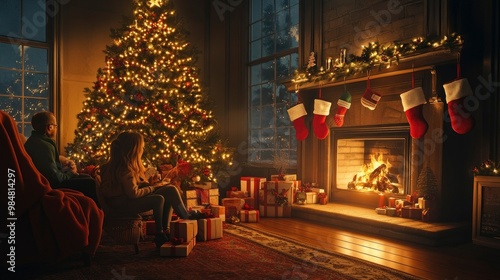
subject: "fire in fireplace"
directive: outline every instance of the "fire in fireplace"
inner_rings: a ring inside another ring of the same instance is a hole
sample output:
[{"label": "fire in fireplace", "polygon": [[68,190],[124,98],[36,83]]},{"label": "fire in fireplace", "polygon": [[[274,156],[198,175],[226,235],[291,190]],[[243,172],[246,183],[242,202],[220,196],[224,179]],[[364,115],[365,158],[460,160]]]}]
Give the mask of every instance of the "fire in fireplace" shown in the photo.
[{"label": "fire in fireplace", "polygon": [[334,165],[334,181],[337,189],[364,192],[402,194],[408,193],[410,177],[409,170],[409,159],[410,141],[409,134],[406,127],[377,127],[375,128],[353,128],[335,131],[332,143],[336,165]]}]

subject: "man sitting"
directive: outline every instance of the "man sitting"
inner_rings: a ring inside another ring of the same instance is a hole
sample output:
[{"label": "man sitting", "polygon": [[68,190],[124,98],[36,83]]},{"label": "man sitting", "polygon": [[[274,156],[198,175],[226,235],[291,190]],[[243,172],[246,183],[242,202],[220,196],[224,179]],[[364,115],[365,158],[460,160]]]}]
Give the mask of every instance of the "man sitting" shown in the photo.
[{"label": "man sitting", "polygon": [[56,189],[61,188],[67,188],[79,191],[91,198],[99,205],[96,192],[96,183],[94,179],[86,174],[78,174],[75,163],[62,156],[60,156],[56,147],[55,138],[58,126],[56,121],[56,117],[53,113],[46,111],[34,114],[31,120],[33,130],[31,135],[24,144],[25,148],[39,172],[48,179],[52,188]]}]

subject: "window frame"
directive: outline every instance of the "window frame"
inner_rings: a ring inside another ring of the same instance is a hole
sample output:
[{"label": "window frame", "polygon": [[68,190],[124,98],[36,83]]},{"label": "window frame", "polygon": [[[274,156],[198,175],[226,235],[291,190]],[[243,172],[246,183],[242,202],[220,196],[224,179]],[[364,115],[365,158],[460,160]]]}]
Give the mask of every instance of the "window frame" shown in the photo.
[{"label": "window frame", "polygon": [[[46,106],[43,106],[41,109],[56,113],[55,107],[57,99],[54,88],[56,84],[54,74],[55,73],[54,52],[55,41],[54,30],[55,22],[60,13],[56,13],[53,15],[49,14],[48,10],[47,2],[45,2],[45,10],[34,11],[33,22],[35,19],[35,14],[43,11],[45,18],[45,41],[31,40],[27,38],[24,38],[22,34],[18,37],[4,35],[0,35],[0,43],[11,45],[17,45],[22,47],[23,53],[21,54],[23,59],[21,69],[7,68],[2,68],[3,70],[20,72],[22,78],[21,85],[21,93],[18,95],[8,95],[2,94],[2,96],[21,98],[21,108],[16,108],[21,110],[21,119],[15,119],[16,124],[20,133],[27,137],[31,136],[31,117],[27,114],[34,113],[32,112],[25,111],[25,101],[31,99],[41,99],[46,101]],[[26,73],[40,73],[47,74],[47,97],[30,97],[25,94],[26,89],[25,82],[25,78]],[[47,52],[47,71],[31,71],[24,68],[24,50],[30,48],[45,49]],[[21,7],[20,14],[21,18],[26,17],[23,13],[23,7]],[[5,110],[4,108],[0,108],[0,109]],[[22,31],[22,25],[20,29]]]},{"label": "window frame", "polygon": [[[252,2],[249,0],[248,21],[248,40],[247,45],[248,49],[246,70],[248,74],[248,80],[246,88],[248,95],[248,130],[249,152],[247,158],[248,164],[252,165],[267,166],[273,166],[277,158],[271,158],[269,157],[281,156],[276,152],[282,149],[277,143],[279,140],[277,130],[281,128],[288,128],[290,132],[288,136],[289,156],[292,152],[296,153],[292,160],[292,164],[287,168],[296,168],[297,164],[297,150],[298,144],[295,138],[293,123],[288,118],[287,112],[281,112],[281,115],[285,114],[288,122],[288,126],[277,126],[277,115],[279,112],[278,106],[286,105],[286,109],[296,104],[297,100],[297,96],[292,96],[294,93],[287,90],[288,97],[287,101],[278,103],[276,99],[278,94],[278,89],[286,89],[285,82],[288,82],[294,71],[300,67],[300,34],[299,40],[295,42],[295,46],[289,46],[286,50],[277,51],[276,38],[280,33],[276,29],[276,16],[279,11],[273,10],[273,50],[272,55],[263,56],[262,51],[259,58],[251,60],[252,32],[252,24],[256,22],[252,18]],[[262,86],[270,83],[273,87],[272,89],[273,103],[269,106],[273,107],[273,125],[268,128],[274,130],[273,144],[268,148],[262,148],[262,131],[266,129],[262,125],[262,113],[259,113],[260,127],[256,127],[252,125],[252,117],[253,109],[257,107],[261,109],[270,105],[269,104],[263,105],[261,100],[259,105],[254,107],[252,100],[252,87],[256,86],[260,86],[261,94],[262,99]],[[273,63],[273,79],[266,82],[262,82],[262,78],[257,84],[252,81],[252,67],[258,66],[269,62]],[[291,70],[288,77],[279,77],[276,68],[276,60],[289,56],[288,70]],[[297,21],[296,25],[298,35],[300,33],[300,20],[302,1],[297,1]],[[252,140],[252,131],[259,131],[259,143],[258,147],[254,147]],[[260,158],[254,154],[266,152],[274,154],[264,159]],[[265,38],[264,34],[259,36],[257,40]],[[294,55],[297,62],[290,62]],[[291,68],[294,63],[296,68]]]}]

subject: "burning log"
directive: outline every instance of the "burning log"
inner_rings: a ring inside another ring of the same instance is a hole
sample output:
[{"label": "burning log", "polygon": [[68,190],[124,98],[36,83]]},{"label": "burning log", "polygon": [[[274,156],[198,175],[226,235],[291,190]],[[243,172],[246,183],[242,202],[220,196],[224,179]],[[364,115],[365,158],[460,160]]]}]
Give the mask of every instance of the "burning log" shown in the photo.
[{"label": "burning log", "polygon": [[381,164],[380,166],[373,170],[374,171],[369,174],[369,182],[373,182],[373,180],[378,178],[384,171],[384,174],[387,167],[385,164]]}]

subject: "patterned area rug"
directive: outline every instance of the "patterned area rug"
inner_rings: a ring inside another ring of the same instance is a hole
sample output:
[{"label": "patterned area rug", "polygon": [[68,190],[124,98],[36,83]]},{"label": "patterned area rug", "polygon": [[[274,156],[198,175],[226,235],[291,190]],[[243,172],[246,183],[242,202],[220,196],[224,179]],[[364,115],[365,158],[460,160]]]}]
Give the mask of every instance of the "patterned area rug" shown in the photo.
[{"label": "patterned area rug", "polygon": [[125,246],[115,244],[108,236],[104,236],[98,251],[90,267],[84,267],[80,259],[76,257],[54,265],[36,265],[19,268],[17,273],[1,274],[1,279],[109,279],[119,280],[146,279],[278,279],[418,279],[411,276],[393,271],[371,264],[346,257],[316,250],[275,236],[271,236],[239,225],[226,224],[223,238],[204,242],[198,242],[188,257],[161,257],[158,250],[150,240],[139,243],[140,252],[136,255],[131,245]]},{"label": "patterned area rug", "polygon": [[274,250],[294,258],[300,259],[309,266],[314,268],[321,267],[343,275],[348,275],[356,279],[422,279],[411,275],[380,266],[343,255],[324,251],[300,244],[292,240],[285,239],[281,236],[278,236],[245,227],[244,224],[236,225],[229,224],[226,228],[225,232],[250,240],[260,245]]}]

